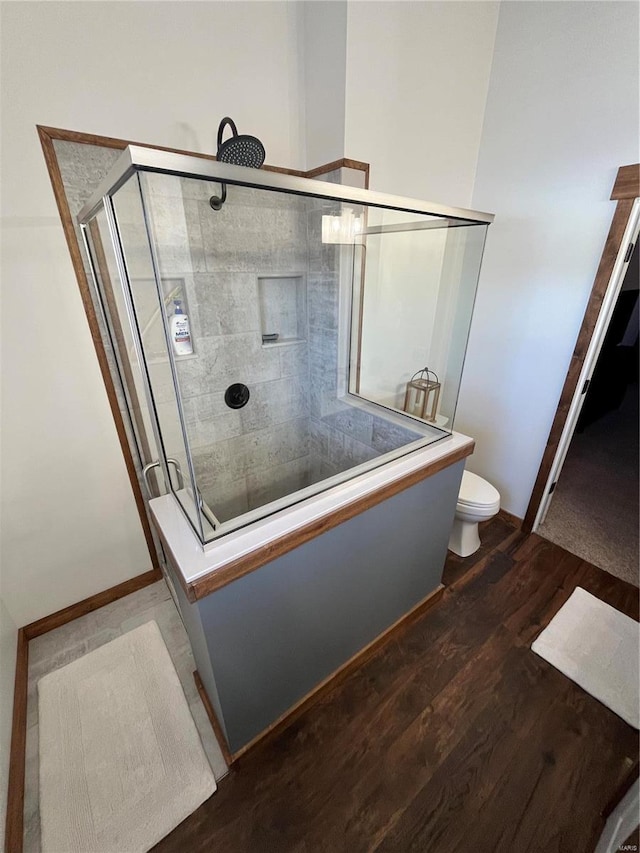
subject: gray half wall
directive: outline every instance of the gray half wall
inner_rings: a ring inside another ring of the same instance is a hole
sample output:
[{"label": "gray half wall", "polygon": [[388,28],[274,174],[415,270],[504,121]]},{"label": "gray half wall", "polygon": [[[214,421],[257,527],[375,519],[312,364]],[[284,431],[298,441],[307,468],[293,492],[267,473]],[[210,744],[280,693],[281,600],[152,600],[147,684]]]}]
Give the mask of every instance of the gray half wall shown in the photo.
[{"label": "gray half wall", "polygon": [[460,462],[415,485],[197,602],[232,753],[238,751],[322,681],[439,586],[464,463]]}]

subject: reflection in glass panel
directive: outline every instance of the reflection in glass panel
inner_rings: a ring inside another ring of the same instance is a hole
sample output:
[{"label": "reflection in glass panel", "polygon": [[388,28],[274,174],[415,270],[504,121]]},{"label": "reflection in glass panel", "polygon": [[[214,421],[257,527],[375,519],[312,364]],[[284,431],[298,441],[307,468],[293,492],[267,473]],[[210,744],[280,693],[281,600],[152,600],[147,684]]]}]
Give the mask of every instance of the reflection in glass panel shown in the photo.
[{"label": "reflection in glass panel", "polygon": [[477,280],[487,226],[402,212],[369,208],[367,224],[361,236],[360,265],[361,279],[355,291],[360,312],[354,313],[355,334],[352,340],[352,369],[350,390],[373,402],[411,414],[448,431],[452,429]]}]

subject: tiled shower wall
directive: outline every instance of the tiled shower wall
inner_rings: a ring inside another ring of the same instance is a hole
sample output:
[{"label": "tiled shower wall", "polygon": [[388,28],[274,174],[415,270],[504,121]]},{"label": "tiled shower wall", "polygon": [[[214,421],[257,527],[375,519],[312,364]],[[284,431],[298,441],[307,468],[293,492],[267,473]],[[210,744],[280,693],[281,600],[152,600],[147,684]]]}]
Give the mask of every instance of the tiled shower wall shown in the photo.
[{"label": "tiled shower wall", "polygon": [[[187,431],[197,480],[204,499],[221,522],[309,484],[309,437],[308,341],[281,345],[263,345],[258,292],[258,276],[307,274],[307,242],[304,198],[229,186],[227,201],[220,211],[212,211],[208,197],[219,190],[218,185],[189,180],[151,176],[148,187],[162,276],[183,278],[195,355],[176,358]],[[239,381],[250,388],[250,400],[244,408],[235,411],[225,404],[224,393],[228,386]]]},{"label": "tiled shower wall", "polygon": [[[161,272],[169,282],[183,281],[195,353],[176,360],[186,425],[198,485],[203,498],[222,522],[421,437],[386,421],[337,400],[339,275],[342,247],[321,243],[321,216],[326,213],[339,213],[339,205],[326,201],[230,186],[227,201],[220,211],[212,211],[208,199],[218,186],[198,181],[153,175],[145,182]],[[306,285],[305,341],[262,345],[258,277],[301,275]],[[240,410],[229,409],[223,400],[226,388],[237,381],[248,385],[251,395],[248,404]],[[173,406],[171,385],[156,381],[154,390],[160,406]],[[177,421],[175,442],[181,442]],[[164,417],[165,431],[172,418]]]},{"label": "tiled shower wall", "polygon": [[[419,437],[411,432],[337,401],[338,313],[340,247],[321,243],[321,215],[340,210],[334,203],[276,193],[229,186],[227,202],[220,211],[212,211],[208,199],[215,186],[196,181],[152,176],[148,186],[162,275],[184,279],[194,343],[194,356],[177,359],[187,429],[198,483],[204,499],[222,521],[366,461]],[[258,276],[303,274],[307,289],[306,342],[263,347],[258,292]],[[244,382],[252,392],[248,405],[239,411],[227,408],[223,391],[234,382]]]}]

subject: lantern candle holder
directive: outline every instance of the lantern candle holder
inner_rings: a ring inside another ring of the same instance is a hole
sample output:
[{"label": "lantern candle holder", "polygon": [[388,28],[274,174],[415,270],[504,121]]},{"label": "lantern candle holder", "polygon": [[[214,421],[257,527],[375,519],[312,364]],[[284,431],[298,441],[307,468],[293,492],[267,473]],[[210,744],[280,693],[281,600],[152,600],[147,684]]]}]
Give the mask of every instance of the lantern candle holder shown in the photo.
[{"label": "lantern candle holder", "polygon": [[415,415],[429,422],[435,422],[441,388],[441,384],[435,372],[426,367],[414,374],[406,386],[403,410],[408,413]]}]

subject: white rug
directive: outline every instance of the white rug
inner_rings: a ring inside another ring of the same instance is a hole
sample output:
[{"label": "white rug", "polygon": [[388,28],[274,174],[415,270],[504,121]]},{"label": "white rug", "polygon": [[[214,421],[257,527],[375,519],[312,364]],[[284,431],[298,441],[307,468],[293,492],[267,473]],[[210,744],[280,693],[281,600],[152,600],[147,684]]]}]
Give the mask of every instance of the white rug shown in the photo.
[{"label": "white rug", "polygon": [[149,850],[216,790],[216,785],[180,683],[156,621],[151,621],[64,667],[43,677],[39,682],[40,776],[40,809],[43,853],[130,853]]},{"label": "white rug", "polygon": [[640,688],[639,681],[640,659],[640,632],[638,623],[578,586],[568,600],[532,645],[532,650],[550,663],[634,727],[640,729]]}]

